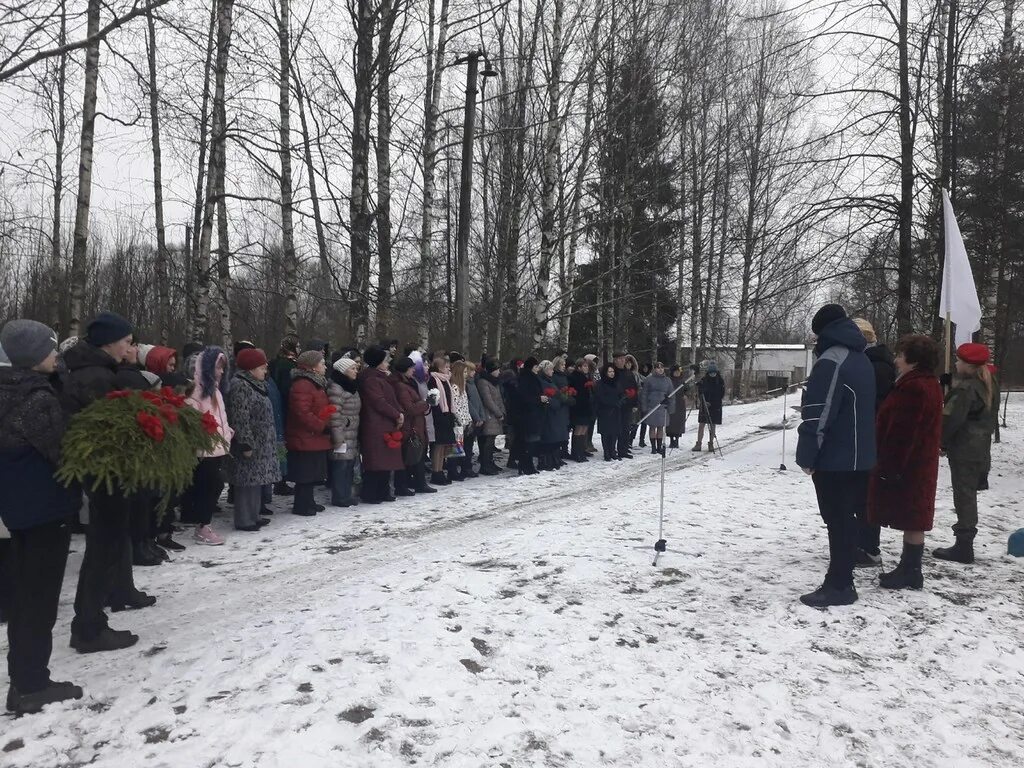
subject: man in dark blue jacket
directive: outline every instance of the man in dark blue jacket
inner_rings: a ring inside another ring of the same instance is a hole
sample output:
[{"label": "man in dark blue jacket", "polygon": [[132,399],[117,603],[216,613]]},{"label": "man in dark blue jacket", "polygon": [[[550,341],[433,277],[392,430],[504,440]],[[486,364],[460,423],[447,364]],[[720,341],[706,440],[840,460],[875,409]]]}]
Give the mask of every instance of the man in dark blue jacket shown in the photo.
[{"label": "man in dark blue jacket", "polygon": [[801,601],[813,607],[851,604],[858,599],[853,583],[853,572],[858,537],[857,512],[865,507],[870,472],[876,461],[874,420],[875,412],[875,383],[873,367],[864,352],[866,339],[841,306],[829,304],[820,309],[812,321],[812,330],[818,338],[815,350],[816,360],[807,383],[802,402],[802,422],[798,430],[797,463],[813,479],[820,513],[828,529],[830,564],[823,585],[813,592],[802,596]]}]

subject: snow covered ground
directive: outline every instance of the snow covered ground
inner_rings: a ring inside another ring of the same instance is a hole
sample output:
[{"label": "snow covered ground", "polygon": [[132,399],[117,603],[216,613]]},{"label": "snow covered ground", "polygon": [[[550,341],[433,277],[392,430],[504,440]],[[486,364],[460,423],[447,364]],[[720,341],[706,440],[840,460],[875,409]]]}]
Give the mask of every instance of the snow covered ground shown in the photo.
[{"label": "snow covered ground", "polygon": [[[66,647],[80,551],[70,557],[52,671],[85,686],[86,699],[22,719],[0,718],[0,766],[100,766],[285,768],[427,766],[1014,766],[1024,763],[1023,561],[1005,556],[1006,535],[1022,524],[1024,405],[1012,407],[988,494],[983,494],[978,563],[969,568],[926,559],[926,591],[890,594],[875,586],[875,572],[858,572],[859,604],[820,612],[797,603],[797,596],[819,584],[826,565],[824,529],[816,513],[811,484],[792,464],[793,432],[789,432],[789,472],[779,473],[782,432],[757,429],[782,418],[782,400],[727,408],[723,459],[680,451],[670,457],[666,487],[668,552],[652,567],[658,495],[657,458],[638,451],[638,460],[608,465],[599,461],[532,478],[480,478],[426,497],[346,511],[329,509],[312,520],[279,513],[262,534],[229,533],[226,547],[190,548],[171,564],[137,571],[139,586],[159,596],[157,607],[114,617],[113,626],[138,631],[141,643],[122,653],[78,656]],[[950,542],[951,498],[944,470],[934,544]],[[887,563],[899,556],[898,533],[883,533]]]}]

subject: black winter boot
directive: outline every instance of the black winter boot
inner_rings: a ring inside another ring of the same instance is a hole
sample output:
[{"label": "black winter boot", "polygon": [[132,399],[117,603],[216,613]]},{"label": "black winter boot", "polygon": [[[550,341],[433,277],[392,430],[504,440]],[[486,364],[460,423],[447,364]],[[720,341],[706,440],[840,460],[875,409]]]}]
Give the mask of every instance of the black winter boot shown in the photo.
[{"label": "black winter boot", "polygon": [[901,559],[895,569],[888,573],[882,573],[879,577],[879,585],[884,588],[891,589],[903,589],[907,588],[918,590],[923,587],[923,579],[921,564],[924,546],[904,543]]},{"label": "black winter boot", "polygon": [[519,475],[533,475],[538,474],[538,470],[534,466],[533,457],[528,454],[521,456],[518,462],[518,471]]},{"label": "black winter boot", "polygon": [[977,529],[967,529],[963,530],[955,530],[956,543],[951,547],[933,549],[933,556],[938,559],[966,564],[974,563],[973,541],[977,533]]},{"label": "black winter boot", "polygon": [[451,481],[445,476],[444,472],[432,472],[430,482],[434,485],[450,485]]}]

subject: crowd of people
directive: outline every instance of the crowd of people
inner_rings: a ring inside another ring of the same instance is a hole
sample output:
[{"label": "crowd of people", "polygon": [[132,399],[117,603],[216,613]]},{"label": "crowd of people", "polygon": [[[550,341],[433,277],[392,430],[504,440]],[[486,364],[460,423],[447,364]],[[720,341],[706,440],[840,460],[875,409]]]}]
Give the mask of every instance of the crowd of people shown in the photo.
[{"label": "crowd of people", "polygon": [[[500,363],[484,355],[478,364],[457,353],[406,348],[400,355],[398,341],[332,351],[317,339],[302,347],[296,337],[285,338],[272,358],[252,343],[240,341],[228,352],[214,345],[188,344],[181,350],[138,342],[129,320],[107,311],[90,321],[84,336],[63,341],[46,325],[30,320],[12,320],[0,331],[0,486],[16,489],[0,501],[0,515],[11,537],[0,550],[0,609],[8,622],[10,684],[6,707],[17,713],[35,712],[47,703],[82,697],[79,686],[52,680],[48,668],[58,601],[73,530],[86,536],[75,601],[70,645],[81,653],[113,651],[136,644],[137,634],[112,628],[106,613],[150,607],[157,599],[136,588],[132,568],[156,566],[186,547],[178,533],[191,529],[193,545],[224,545],[224,528],[215,524],[226,485],[234,531],[255,533],[271,522],[273,497],[290,496],[292,514],[309,517],[325,510],[314,491],[326,485],[332,507],[391,503],[479,477],[499,475],[510,470],[526,476],[561,470],[569,462],[588,462],[597,452],[593,436],[600,433],[604,461],[632,460],[636,437],[656,455],[679,446],[689,411],[697,409],[701,432],[694,450],[700,452],[705,428],[710,428],[709,451],[714,449],[715,425],[721,423],[724,385],[713,361],[692,371],[658,362],[642,370],[633,356],[617,352],[602,366],[594,353],[573,360],[562,352],[545,361],[530,357]],[[191,485],[175,502],[169,514],[158,514],[159,489],[129,494],[118,488],[65,488],[53,477],[61,461],[61,437],[73,416],[118,390],[162,390],[168,387],[187,398],[186,403],[214,421],[220,440],[196,462]]]},{"label": "crowd of people", "polygon": [[[655,456],[679,446],[690,413],[696,411],[698,432],[693,451],[715,451],[726,386],[714,361],[687,369],[656,362],[642,367],[625,351],[600,364],[593,353],[572,360],[565,353],[500,362],[485,355],[476,363],[455,352],[400,347],[394,339],[361,349],[331,350],[326,342],[285,338],[272,358],[254,344],[240,340],[229,352],[213,345],[187,344],[182,351],[138,342],[128,319],[104,311],[89,323],[84,336],[59,343],[53,329],[32,320],[11,320],[0,332],[0,514],[11,539],[0,551],[0,607],[8,622],[9,711],[36,712],[47,703],[82,697],[81,687],[50,678],[52,634],[73,529],[86,534],[75,599],[70,646],[81,653],[116,651],[137,643],[137,634],[111,627],[107,611],[138,610],[157,601],[134,586],[133,567],[157,566],[186,546],[174,537],[191,527],[193,545],[222,546],[226,532],[214,529],[225,487],[237,535],[258,531],[271,522],[273,497],[290,496],[292,514],[309,518],[325,510],[314,492],[328,487],[332,507],[392,503],[466,481],[511,471],[528,476],[595,459],[594,434],[600,434],[604,462],[631,460],[636,439]],[[904,555],[895,570],[880,577],[881,586],[920,588],[924,533],[932,528],[940,449],[951,459],[957,519],[955,545],[934,551],[936,557],[971,563],[977,523],[977,493],[987,477],[990,433],[998,401],[983,345],[966,345],[958,350],[957,376],[944,400],[938,375],[939,347],[924,335],[902,338],[892,359],[866,322],[850,320],[840,306],[828,305],[816,315],[817,359],[806,388],[796,462],[812,475],[821,512],[829,531],[830,565],[822,588],[800,599],[814,607],[855,602],[853,568],[880,565],[880,526],[904,530]],[[169,386],[213,424],[221,440],[197,459],[190,486],[164,515],[158,513],[159,488],[130,494],[116,487],[67,488],[56,480],[64,431],[73,416],[118,390],[166,390]]]}]

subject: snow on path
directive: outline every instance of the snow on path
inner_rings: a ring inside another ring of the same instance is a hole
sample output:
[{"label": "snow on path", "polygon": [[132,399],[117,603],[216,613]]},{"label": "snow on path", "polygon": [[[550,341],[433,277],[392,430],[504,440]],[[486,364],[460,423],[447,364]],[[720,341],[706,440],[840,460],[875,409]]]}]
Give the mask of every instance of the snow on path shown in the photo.
[{"label": "snow on path", "polygon": [[[139,632],[140,645],[121,653],[78,657],[66,647],[79,554],[70,561],[56,634],[53,674],[83,684],[87,699],[33,717],[0,719],[0,766],[227,766],[273,768],[444,766],[1017,766],[1024,743],[1021,564],[1004,554],[1007,533],[1020,525],[1022,433],[1006,431],[997,453],[991,492],[983,495],[978,563],[970,568],[927,560],[925,592],[889,594],[874,586],[875,573],[858,572],[859,604],[821,612],[801,606],[795,597],[819,583],[825,567],[825,538],[809,482],[799,471],[778,472],[782,434],[755,429],[781,418],[781,400],[726,409],[725,459],[681,451],[670,457],[666,483],[668,552],[652,567],[659,489],[656,456],[611,465],[598,461],[533,478],[482,478],[393,505],[327,511],[311,521],[280,513],[261,535],[230,534],[225,548],[190,548],[172,564],[136,571],[140,586],[160,596],[156,608],[113,617],[112,624]],[[948,542],[952,508],[946,472],[942,473],[936,541]],[[898,557],[898,533],[883,533],[886,560]],[[1011,410],[1011,422],[1024,423],[1024,408]]]}]

